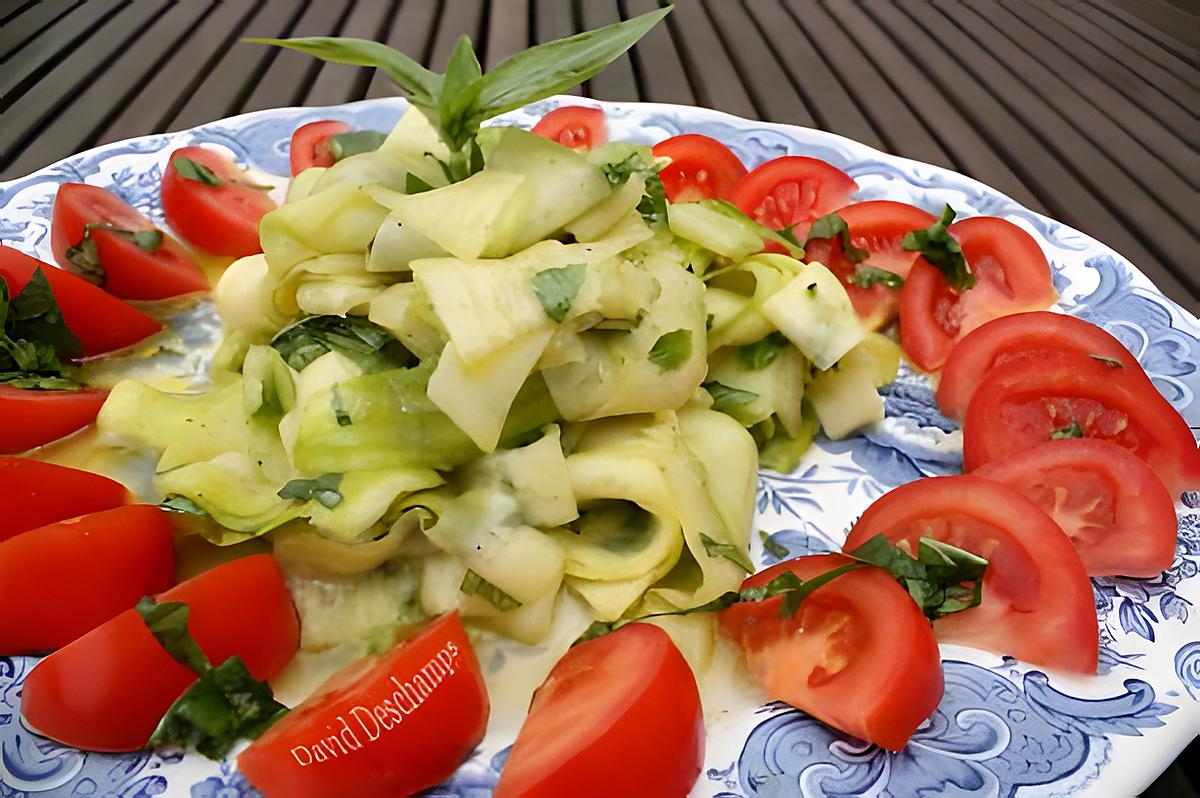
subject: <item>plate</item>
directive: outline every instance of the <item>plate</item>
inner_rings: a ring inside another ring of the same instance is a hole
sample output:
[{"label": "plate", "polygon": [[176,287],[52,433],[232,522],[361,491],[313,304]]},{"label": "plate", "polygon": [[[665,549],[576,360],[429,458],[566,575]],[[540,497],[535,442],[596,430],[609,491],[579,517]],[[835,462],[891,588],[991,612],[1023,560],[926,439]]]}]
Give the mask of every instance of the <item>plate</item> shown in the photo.
[{"label": "plate", "polygon": [[[735,798],[834,795],[1134,795],[1167,767],[1200,728],[1200,493],[1188,493],[1179,506],[1180,538],[1173,566],[1156,579],[1095,578],[1094,583],[1101,634],[1101,674],[1090,678],[1043,672],[1012,660],[961,647],[942,646],[947,687],[940,708],[900,754],[889,753],[846,736],[783,704],[756,705],[745,695],[706,699],[709,730],[706,764],[692,795],[701,798]],[[1164,296],[1128,261],[1088,236],[1029,210],[985,185],[945,169],[889,155],[824,131],[746,120],[706,109],[657,104],[603,103],[612,139],[652,143],[681,132],[701,132],[728,144],[749,166],[782,154],[811,155],[850,173],[861,187],[855,199],[894,199],[935,210],[949,202],[962,216],[988,214],[1006,217],[1036,237],[1052,264],[1062,311],[1102,325],[1131,349],[1161,390],[1194,428],[1200,430],[1200,322]],[[874,498],[907,481],[961,470],[961,433],[936,411],[930,383],[904,368],[896,382],[885,390],[886,421],[848,441],[819,441],[794,474],[760,473],[756,524],[794,554],[837,549],[849,525]],[[332,107],[259,111],[182,132],[131,139],[78,154],[23,179],[0,183],[0,240],[50,262],[50,216],[56,185],[73,180],[107,187],[162,224],[158,182],[169,151],[189,143],[215,144],[229,149],[238,160],[274,174],[287,174],[289,134],[301,123],[323,118],[341,118],[358,128],[389,130],[407,106],[398,98]],[[92,795],[233,798],[257,795],[229,760],[218,763],[176,753],[104,755],[68,749],[31,734],[19,720],[21,685],[35,658],[0,658],[0,798]],[[437,798],[480,798],[490,794],[521,718],[519,712],[498,709],[483,745],[449,782],[426,793]],[[589,102],[561,96],[510,113],[498,121],[527,127],[556,105]],[[489,672],[521,667],[521,649],[511,648],[487,659]],[[763,567],[775,561],[755,535],[751,555]],[[197,329],[211,328],[211,317],[188,320]]]}]

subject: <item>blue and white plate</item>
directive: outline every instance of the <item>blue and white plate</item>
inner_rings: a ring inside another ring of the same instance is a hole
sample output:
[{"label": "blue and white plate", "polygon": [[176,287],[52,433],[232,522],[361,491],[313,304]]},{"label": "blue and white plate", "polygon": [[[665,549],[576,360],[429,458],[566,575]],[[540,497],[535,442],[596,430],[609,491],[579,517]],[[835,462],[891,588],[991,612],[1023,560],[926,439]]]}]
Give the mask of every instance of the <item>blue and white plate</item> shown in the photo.
[{"label": "blue and white plate", "polygon": [[[1192,493],[1179,506],[1180,530],[1176,561],[1157,579],[1094,579],[1101,638],[1101,676],[1081,677],[1046,673],[1006,658],[958,647],[943,647],[947,688],[940,708],[900,754],[888,753],[838,733],[793,708],[744,702],[727,712],[710,712],[707,764],[692,795],[714,798],[838,795],[1131,796],[1146,787],[1200,730],[1200,494]],[[856,199],[896,199],[935,211],[948,202],[962,215],[992,214],[1014,221],[1036,237],[1053,265],[1061,310],[1103,326],[1130,348],[1162,391],[1196,431],[1200,426],[1200,322],[1158,292],[1148,279],[1117,253],[1078,231],[1028,210],[998,192],[955,172],[885,154],[828,132],[750,121],[704,109],[668,105],[605,103],[611,138],[651,143],[681,132],[701,132],[727,143],[750,166],[782,154],[814,155],[847,171],[861,185]],[[794,474],[760,474],[757,524],[794,553],[837,549],[848,526],[874,498],[894,487],[926,475],[953,473],[961,466],[961,434],[936,410],[928,381],[906,370],[886,392],[886,420],[860,437],[838,443],[822,440]],[[240,160],[273,174],[287,174],[289,137],[299,124],[323,118],[341,118],[358,128],[388,130],[403,113],[405,101],[387,98],[322,109],[281,109],[252,113],[178,133],[137,138],[78,154],[23,179],[0,184],[0,240],[49,261],[51,208],[55,190],[63,182],[85,182],[109,188],[161,223],[159,181],[170,150],[198,142],[227,148]],[[0,798],[67,796],[234,798],[257,795],[231,764],[176,754],[99,755],[65,748],[29,733],[19,718],[21,686],[34,658],[0,658]],[[450,782],[427,793],[438,797],[481,798],[490,794],[521,717],[494,716],[491,732],[481,748]],[[559,103],[587,102],[556,97],[510,114],[503,121],[527,126]],[[764,566],[774,561],[755,538],[752,556]],[[522,667],[515,657],[495,657],[494,668]]]}]

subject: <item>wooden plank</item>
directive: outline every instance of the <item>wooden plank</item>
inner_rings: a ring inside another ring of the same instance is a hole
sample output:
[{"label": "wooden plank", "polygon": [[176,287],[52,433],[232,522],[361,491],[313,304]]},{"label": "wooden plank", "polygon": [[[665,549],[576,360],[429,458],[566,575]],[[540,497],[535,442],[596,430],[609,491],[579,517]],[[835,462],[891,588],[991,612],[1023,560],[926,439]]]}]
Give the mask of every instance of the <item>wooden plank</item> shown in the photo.
[{"label": "wooden plank", "polygon": [[[930,130],[961,171],[989,185],[1027,207],[1040,212],[1047,212],[1042,202],[960,110],[943,98],[941,89],[932,81],[931,73],[912,60],[907,49],[899,44],[890,33],[855,4],[835,3],[827,8],[857,45],[855,52],[874,65],[901,98],[902,104],[908,106]],[[905,154],[902,143],[897,141],[895,152]],[[887,130],[886,122],[881,122],[881,129]]]},{"label": "wooden plank", "polygon": [[[253,91],[241,106],[240,111],[246,112],[278,107],[287,107],[301,104],[322,66],[320,61],[308,55],[289,50],[275,48],[277,52],[263,75],[254,82]],[[290,37],[324,36],[337,35],[342,21],[349,9],[349,0],[319,0],[308,5],[289,34]]]},{"label": "wooden plank", "polygon": [[1149,41],[1163,48],[1188,64],[1194,64],[1200,61],[1200,51],[1185,44],[1167,32],[1154,27],[1138,17],[1131,14],[1110,0],[1090,0],[1088,4],[1113,18],[1120,21]]},{"label": "wooden plank", "polygon": [[10,0],[0,15],[0,25],[6,25],[35,6],[37,0],[25,0],[23,3],[18,0]]},{"label": "wooden plank", "polygon": [[763,36],[771,45],[777,58],[786,70],[792,82],[803,95],[814,119],[814,126],[842,134],[877,148],[886,149],[885,144],[842,84],[809,35],[777,0],[749,0],[747,6]]},{"label": "wooden plank", "polygon": [[[322,63],[317,77],[300,103],[307,106],[327,106],[358,100],[364,97],[373,72],[371,68],[329,63]],[[375,41],[382,40],[386,35],[391,18],[395,11],[395,2],[380,0],[359,0],[352,7],[338,35],[346,37],[362,38]]]},{"label": "wooden plank", "polygon": [[700,0],[678,0],[666,21],[670,27],[700,105],[749,118],[759,118],[758,112],[737,73]]},{"label": "wooden plank", "polygon": [[[547,42],[572,35],[580,31],[574,18],[571,0],[532,0],[534,25],[533,34],[537,43]],[[569,90],[567,94],[578,95],[583,94],[582,87],[577,86]]]},{"label": "wooden plank", "polygon": [[[181,130],[226,117],[238,113],[244,99],[278,53],[278,49],[269,47],[238,42],[230,46],[213,66],[187,102],[167,125],[168,130]],[[275,38],[288,37],[303,8],[302,0],[268,0],[257,8],[254,15],[244,27],[241,35],[247,37]]]},{"label": "wooden plank", "polygon": [[1112,40],[1117,40],[1125,47],[1132,48],[1143,58],[1147,59],[1182,81],[1193,90],[1200,86],[1200,79],[1194,62],[1190,63],[1159,44],[1141,35],[1130,35],[1131,27],[1120,20],[1103,12],[1098,8],[1088,3],[1076,3],[1069,9],[1087,20],[1091,25],[1109,35]]},{"label": "wooden plank", "polygon": [[[638,82],[630,57],[627,52],[615,60],[598,75],[587,82],[587,92],[589,96],[602,100],[623,101],[638,101],[640,97]],[[589,30],[622,21],[616,0],[588,0],[580,5],[582,30]]]},{"label": "wooden plank", "polygon": [[[1185,164],[1167,165],[1152,155],[1139,141],[1119,127],[1090,103],[1003,36],[984,19],[962,4],[936,0],[936,5],[974,39],[982,50],[990,53],[998,63],[985,59],[976,75],[987,73],[984,83],[991,86],[1001,100],[1027,121],[1045,139],[1083,170],[1107,196],[1121,198],[1119,205],[1145,209],[1144,219],[1130,221],[1134,227],[1150,221],[1149,216],[1164,211],[1194,234],[1200,229],[1185,211],[1195,204],[1195,191],[1182,176]],[[1004,67],[1020,78],[1024,86],[1005,78]],[[1169,236],[1175,233],[1160,228],[1156,231]],[[1131,192],[1131,181],[1138,184]]]},{"label": "wooden plank", "polygon": [[194,26],[214,6],[210,1],[166,5],[161,14],[150,4],[140,4],[139,15],[154,21],[120,49],[116,56],[104,64],[103,70],[73,95],[70,104],[39,129],[37,135],[13,163],[12,168],[19,172],[28,172],[70,154],[93,146],[100,133],[137,93],[141,85],[170,54]]},{"label": "wooden plank", "polygon": [[117,13],[107,17],[88,37],[86,46],[73,48],[44,76],[42,85],[54,87],[54,91],[32,91],[4,113],[4,124],[0,126],[0,167],[7,167],[17,159],[21,150],[44,122],[67,106],[78,92],[131,42],[136,40],[138,34],[164,7],[162,0],[144,0],[118,8]]},{"label": "wooden plank", "polygon": [[1163,94],[1125,66],[1077,35],[1069,28],[1045,13],[1046,5],[1026,0],[999,0],[1000,3],[1052,41],[1089,69],[1095,75],[1115,88],[1130,101],[1158,119],[1177,136],[1186,141],[1194,134],[1195,118],[1172,99]]},{"label": "wooden plank", "polygon": [[122,0],[98,0],[77,6],[50,28],[30,41],[10,58],[5,59],[4,69],[0,71],[0,112],[4,111],[48,72],[52,70],[69,54],[69,50],[86,40],[122,4]]},{"label": "wooden plank", "polygon": [[969,3],[982,16],[1056,76],[1058,81],[1071,87],[1128,134],[1142,143],[1154,157],[1173,169],[1195,157],[1194,150],[1157,119],[1139,107],[1128,102],[1120,92],[1100,79],[1059,47],[1055,40],[1049,39],[1016,15],[992,1]]},{"label": "wooden plank", "polygon": [[169,59],[154,70],[152,78],[106,127],[97,139],[100,144],[165,130],[170,121],[190,102],[196,88],[228,49],[239,46],[236,42],[246,23],[255,12],[254,6],[238,3],[220,2],[172,52]]},{"label": "wooden plank", "polygon": [[[417,3],[410,0],[402,0],[399,11],[394,17],[386,39],[386,44],[423,63],[427,63],[432,43],[432,35],[440,8],[438,3],[433,0],[423,0]],[[366,97],[371,98],[394,96],[400,94],[399,90],[382,71],[376,70],[367,88]]]},{"label": "wooden plank", "polygon": [[904,49],[936,83],[939,91],[949,102],[980,123],[980,131],[1001,157],[1005,158],[1045,204],[1051,215],[1069,225],[1088,232],[1107,243],[1135,263],[1165,291],[1183,295],[1183,287],[1156,255],[1067,170],[1058,157],[1047,150],[1006,107],[987,92],[981,91],[978,82],[942,47],[930,46],[930,33],[890,2],[867,0],[862,5],[889,33],[898,46]]},{"label": "wooden plank", "polygon": [[492,0],[486,36],[484,68],[490,70],[509,57],[529,47],[531,42],[530,19],[530,0]]},{"label": "wooden plank", "polygon": [[1178,7],[1160,0],[1119,0],[1119,5],[1129,13],[1141,19],[1156,28],[1178,38],[1191,49],[1200,49],[1200,22],[1195,13],[1189,13]]},{"label": "wooden plank", "polygon": [[77,4],[77,0],[42,0],[22,9],[14,19],[4,22],[0,30],[0,61],[7,62],[13,54],[32,40],[47,27]]},{"label": "wooden plank", "polygon": [[458,40],[464,34],[470,37],[473,43],[481,41],[480,33],[484,10],[481,0],[444,0],[441,14],[435,35],[429,61],[430,68],[438,72],[443,72]]},{"label": "wooden plank", "polygon": [[717,1],[707,5],[714,26],[733,62],[738,73],[761,117],[773,121],[812,127],[816,127],[816,120],[806,101],[778,59],[778,55],[768,41],[764,41],[760,29],[743,4]]},{"label": "wooden plank", "polygon": [[[658,23],[632,50],[632,57],[638,77],[642,97],[645,101],[695,105],[696,97],[667,23]],[[647,13],[659,7],[657,0],[626,0],[625,8],[630,17]]]}]

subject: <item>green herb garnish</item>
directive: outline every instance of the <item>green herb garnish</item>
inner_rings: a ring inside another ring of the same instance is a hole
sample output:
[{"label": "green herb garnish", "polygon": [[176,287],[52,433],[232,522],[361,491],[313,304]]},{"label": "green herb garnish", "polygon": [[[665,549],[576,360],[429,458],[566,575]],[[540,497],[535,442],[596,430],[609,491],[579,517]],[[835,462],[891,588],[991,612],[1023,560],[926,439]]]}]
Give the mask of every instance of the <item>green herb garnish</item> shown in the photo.
[{"label": "green herb garnish", "polygon": [[470,595],[477,595],[485,599],[497,609],[501,611],[510,611],[521,607],[522,603],[485,579],[473,570],[468,569],[460,586],[460,592]]},{"label": "green herb garnish", "polygon": [[709,557],[722,557],[729,560],[749,574],[754,572],[754,567],[747,554],[742,548],[732,544],[717,541],[705,534],[701,533],[700,539]]},{"label": "green herb garnish", "polygon": [[336,473],[329,473],[313,479],[293,479],[286,483],[277,493],[280,498],[307,501],[314,500],[327,508],[332,509],[341,503],[343,497],[338,489],[342,479],[342,474]]},{"label": "green herb garnish", "polygon": [[223,181],[210,169],[204,165],[189,158],[180,156],[172,159],[171,163],[180,177],[212,187],[221,186]]},{"label": "green herb garnish", "polygon": [[1072,421],[1069,425],[1053,430],[1049,436],[1049,440],[1075,439],[1084,437],[1084,432],[1080,424],[1076,421]]},{"label": "green herb garnish", "polygon": [[947,228],[953,221],[956,214],[950,206],[946,205],[939,220],[927,229],[915,230],[906,234],[902,240],[902,247],[906,250],[919,252],[927,261],[941,271],[948,285],[958,291],[968,290],[975,285],[977,279],[967,264],[960,245],[948,232]]},{"label": "green herb garnish", "polygon": [[790,550],[781,544],[774,540],[773,536],[768,533],[764,530],[760,530],[759,533],[764,550],[778,559],[781,560],[787,559],[790,555]]},{"label": "green herb garnish", "polygon": [[761,370],[772,364],[782,350],[791,344],[782,333],[776,331],[753,343],[740,347],[738,351],[739,360],[743,366],[749,370]]},{"label": "green herb garnish", "polygon": [[759,394],[751,391],[740,389],[715,381],[706,381],[701,386],[711,395],[713,402],[712,409],[727,413],[735,405],[744,405],[754,401],[759,398]]},{"label": "green herb garnish", "polygon": [[175,495],[167,498],[158,505],[161,509],[176,513],[203,517],[208,515],[207,511],[191,499],[181,495]]},{"label": "green herb garnish", "polygon": [[648,226],[655,230],[662,230],[667,224],[667,202],[661,178],[655,174],[647,177],[644,195],[636,209]]},{"label": "green herb garnish", "polygon": [[807,240],[838,238],[841,243],[844,256],[852,263],[860,263],[868,257],[869,253],[853,244],[848,226],[844,219],[837,213],[832,213],[814,220],[808,231]]},{"label": "green herb garnish", "polygon": [[569,312],[574,299],[585,279],[586,265],[581,263],[568,265],[563,267],[545,269],[533,275],[532,280],[534,291],[548,317],[557,323],[561,323]]},{"label": "green herb garnish", "polygon": [[6,282],[0,278],[0,382],[20,388],[36,390],[74,390],[80,386],[64,374],[65,367],[59,355],[75,356],[82,352],[82,344],[67,325],[45,274],[39,266],[21,291],[10,299]]},{"label": "green herb garnish", "polygon": [[413,363],[413,356],[389,331],[365,318],[354,316],[330,316],[308,317],[284,329],[273,338],[270,345],[277,350],[291,368],[301,371],[318,358],[333,350],[353,361],[368,373],[407,366]]},{"label": "green herb garnish", "polygon": [[163,234],[157,229],[133,231],[117,228],[110,225],[98,223],[87,223],[84,228],[84,235],[77,244],[67,249],[65,255],[74,272],[84,279],[98,286],[103,286],[107,273],[100,262],[98,248],[91,233],[96,230],[104,230],[129,240],[145,252],[154,253],[163,242]]},{"label": "green herb garnish", "polygon": [[875,285],[882,285],[891,289],[901,289],[904,284],[904,278],[892,272],[865,264],[860,264],[853,273],[846,277],[846,281],[850,284],[865,288],[869,288]]},{"label": "green herb garnish", "polygon": [[678,368],[690,358],[692,353],[692,331],[687,329],[681,329],[666,333],[659,337],[648,354],[648,359],[663,371],[669,371]]},{"label": "green herb garnish", "polygon": [[976,606],[980,603],[983,577],[989,561],[972,553],[931,538],[920,537],[916,558],[892,543],[881,533],[847,554],[859,561],[876,565],[887,571],[903,585],[925,614],[931,620]]}]

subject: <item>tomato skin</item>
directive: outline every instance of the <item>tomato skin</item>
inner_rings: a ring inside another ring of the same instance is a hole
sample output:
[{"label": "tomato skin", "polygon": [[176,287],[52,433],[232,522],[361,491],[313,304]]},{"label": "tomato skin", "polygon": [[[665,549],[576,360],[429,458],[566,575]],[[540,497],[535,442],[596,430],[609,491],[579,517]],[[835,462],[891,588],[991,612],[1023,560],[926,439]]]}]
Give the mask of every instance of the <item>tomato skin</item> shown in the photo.
[{"label": "tomato skin", "polygon": [[1178,529],[1173,499],[1155,472],[1134,454],[1118,445],[1097,439],[1068,439],[1047,441],[990,462],[971,472],[975,475],[1006,484],[1033,500],[1051,516],[1071,539],[1089,576],[1118,575],[1145,578],[1156,576],[1170,566],[1174,558]]},{"label": "tomato skin", "polygon": [[1127,369],[1115,368],[1079,352],[1037,352],[995,366],[982,381],[969,402],[963,428],[964,470],[971,471],[987,463],[1048,440],[1051,434],[1078,421],[1085,437],[1109,440],[1131,450],[1158,474],[1173,498],[1188,490],[1200,489],[1200,451],[1186,422],[1150,383]]},{"label": "tomato skin", "polygon": [[61,311],[68,326],[81,341],[84,357],[90,357],[125,348],[161,331],[162,325],[150,317],[73,274],[49,265],[7,246],[0,246],[0,278],[7,283],[10,296],[14,296],[22,290],[39,267],[45,275]]},{"label": "tomato skin", "polygon": [[532,129],[532,133],[555,141],[571,149],[587,150],[607,143],[606,120],[604,112],[601,108],[584,106],[564,106],[548,112]]},{"label": "tomato skin", "polygon": [[[124,299],[155,300],[209,289],[208,280],[179,244],[165,234],[154,252],[146,252],[132,242],[109,231],[94,229],[91,233],[104,274],[102,286],[107,292]],[[77,183],[60,185],[55,197],[52,226],[52,247],[56,261],[64,269],[73,273],[76,268],[67,257],[67,250],[82,240],[87,224],[104,224],[135,232],[155,229],[154,224],[121,198],[100,187]]]},{"label": "tomato skin", "polygon": [[124,485],[101,475],[82,470],[26,458],[0,456],[0,542],[26,531],[71,518],[118,507],[129,502],[130,496]]},{"label": "tomato skin", "polygon": [[1049,311],[1033,311],[1001,317],[988,322],[967,335],[954,346],[943,368],[937,391],[937,403],[943,414],[959,423],[963,420],[970,399],[982,379],[995,365],[1031,353],[1050,351],[1075,352],[1119,360],[1130,377],[1149,379],[1136,358],[1114,337],[1102,328],[1079,318]]},{"label": "tomato skin", "polygon": [[[42,660],[32,669],[23,685],[22,715],[30,726],[49,738],[80,749],[111,752],[134,751],[143,748],[167,709],[197,679],[191,671],[175,661],[155,639],[134,609],[129,609]],[[211,662],[218,663],[238,654],[256,678],[267,679],[281,672],[299,646],[299,620],[282,575],[270,554],[260,554],[236,560],[196,576],[157,596],[160,601],[182,601],[190,605],[189,630]]]},{"label": "tomato skin", "polygon": [[141,597],[167,589],[173,583],[174,559],[172,526],[161,509],[147,505],[132,505],[94,513],[34,529],[0,543],[0,655],[26,654],[59,648],[135,605]]},{"label": "tomato skin", "polygon": [[108,394],[107,390],[85,388],[72,391],[48,391],[20,389],[0,384],[0,455],[21,453],[60,439],[93,423]]},{"label": "tomato skin", "polygon": [[[487,693],[476,657],[456,611],[431,621],[421,632],[397,644],[391,651],[351,665],[277,723],[238,757],[238,769],[268,798],[324,798],[338,794],[369,798],[409,795],[444,781],[469,757],[485,733],[490,707]],[[417,679],[434,683],[421,703],[412,697],[423,692],[419,687],[411,693],[404,687],[417,684]]]},{"label": "tomato skin", "polygon": [[904,539],[915,553],[921,536],[932,537],[986,557],[990,562],[984,577],[981,605],[933,621],[938,641],[971,646],[1002,654],[1008,654],[1035,665],[1083,673],[1095,673],[1098,660],[1098,628],[1090,579],[1069,538],[1042,509],[1015,489],[974,475],[923,478],[896,488],[874,501],[852,528],[843,549],[850,551],[882,532],[893,543]]},{"label": "tomato skin", "polygon": [[791,225],[796,238],[804,240],[813,221],[846,205],[859,186],[850,176],[824,161],[804,156],[782,156],[760,165],[742,177],[729,193],[728,200],[757,221],[772,229],[779,230]]},{"label": "tomato skin", "polygon": [[517,738],[494,793],[494,798],[606,798],[619,795],[641,795],[659,798],[685,798],[697,780],[703,761],[705,733],[698,689],[689,665],[662,628],[639,622],[573,647],[562,657],[534,695],[527,718]]},{"label": "tomato skin", "polygon": [[716,139],[700,134],[680,134],[658,143],[652,148],[653,156],[670,158],[671,162],[659,172],[666,198],[673,203],[695,202],[705,199],[726,197],[740,178],[747,173],[746,167],[730,149]]},{"label": "tomato skin", "polygon": [[900,297],[900,341],[910,360],[918,367],[927,371],[936,371],[942,367],[956,342],[986,322],[1008,314],[1049,308],[1057,299],[1047,258],[1033,237],[1015,224],[997,217],[977,216],[953,223],[947,230],[961,245],[966,262],[977,278],[975,286],[961,293],[950,287],[939,270],[922,257],[914,263]]},{"label": "tomato skin", "polygon": [[[883,200],[872,200],[848,205],[835,211],[846,222],[853,245],[868,252],[866,264],[906,277],[919,254],[902,248],[901,241],[908,232],[929,227],[937,220],[933,215],[906,203]],[[858,265],[846,258],[840,238],[810,240],[805,245],[805,262],[820,262],[840,278],[856,311],[867,329],[878,330],[895,318],[899,308],[899,290],[879,284],[865,287],[851,283],[848,278],[856,272]]]},{"label": "tomato skin", "polygon": [[[720,630],[741,647],[750,668],[772,698],[786,702],[843,731],[892,751],[901,750],[918,727],[933,713],[942,698],[944,687],[940,655],[930,624],[907,592],[881,568],[866,568],[845,573],[806,596],[794,617],[780,616],[781,596],[754,603],[738,603],[720,613]],[[781,562],[744,580],[742,588],[761,587],[788,571],[806,580],[853,561],[841,554],[820,554]],[[824,667],[831,661],[844,666],[830,674]],[[829,632],[827,622],[838,624]]]},{"label": "tomato skin", "polygon": [[290,172],[293,177],[306,169],[313,167],[331,167],[335,161],[328,147],[328,141],[331,137],[352,131],[352,126],[339,120],[319,120],[301,126],[294,131],[290,143],[289,150]]},{"label": "tomato skin", "polygon": [[[184,239],[196,247],[216,255],[240,257],[262,252],[257,226],[262,216],[277,206],[265,192],[247,186],[242,178],[242,172],[232,160],[215,151],[195,145],[174,150],[163,171],[162,192],[163,209],[168,223]],[[181,177],[173,165],[176,158],[188,158],[210,169],[223,182],[218,186],[211,186]]]}]

